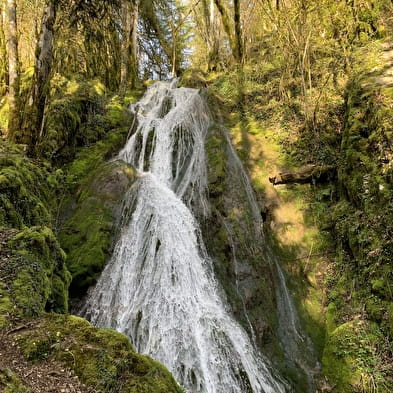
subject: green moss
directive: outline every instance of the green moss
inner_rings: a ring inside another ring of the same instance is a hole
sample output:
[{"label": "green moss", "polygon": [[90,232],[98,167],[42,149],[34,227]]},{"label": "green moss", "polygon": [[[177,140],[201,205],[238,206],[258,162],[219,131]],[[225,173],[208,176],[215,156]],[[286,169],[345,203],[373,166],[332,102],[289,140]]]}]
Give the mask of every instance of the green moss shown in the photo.
[{"label": "green moss", "polygon": [[337,387],[336,391],[343,393],[353,392],[352,387],[360,378],[360,374],[357,370],[356,365],[356,360],[351,352],[355,346],[356,338],[352,324],[344,324],[335,329],[330,335],[326,343],[322,360],[324,369],[324,373],[328,376],[330,381],[334,381]]},{"label": "green moss", "polygon": [[391,337],[393,337],[393,302],[389,302],[389,303],[386,308],[386,312],[384,315],[383,327],[384,327],[386,331],[388,331]]},{"label": "green moss", "polygon": [[99,329],[92,326],[84,319],[73,316],[63,316],[51,314],[43,318],[33,330],[22,334],[19,338],[18,343],[26,357],[32,361],[38,361],[55,359],[73,370],[83,383],[94,388],[98,392],[108,392],[115,391],[121,393],[141,392],[158,393],[164,392],[169,393],[180,393],[181,389],[167,370],[162,365],[146,356],[135,353],[128,339],[123,335],[115,331]]},{"label": "green moss", "polygon": [[8,368],[7,368],[3,370],[0,370],[0,387],[2,386],[4,388],[3,393],[30,393],[31,391],[32,390],[25,386],[24,385],[20,376],[10,369]]},{"label": "green moss", "polygon": [[0,105],[0,133],[4,135],[5,134],[7,129],[8,129],[9,109],[8,101],[6,101]]},{"label": "green moss", "polygon": [[46,224],[50,219],[50,210],[54,205],[51,195],[53,189],[51,185],[47,183],[48,171],[44,168],[40,167],[24,156],[23,152],[16,148],[0,140],[0,226],[7,226],[20,228],[24,225],[35,225]]},{"label": "green moss", "polygon": [[11,300],[5,283],[0,283],[0,330],[8,326],[9,322],[9,317],[13,310],[13,304]]},{"label": "green moss", "polygon": [[0,311],[2,322],[2,327],[6,326],[10,320],[27,318],[39,316],[42,312],[46,311],[68,312],[68,288],[70,281],[70,275],[65,266],[65,256],[51,230],[46,227],[30,227],[13,234],[8,241],[8,256],[7,263],[1,266],[0,272],[5,282],[1,288]]},{"label": "green moss", "polygon": [[322,360],[325,374],[334,385],[333,392],[341,393],[370,392],[374,392],[375,386],[379,386],[379,391],[387,393],[391,391],[393,384],[390,373],[392,369],[384,367],[382,362],[378,359],[383,350],[379,347],[382,336],[381,332],[376,324],[370,324],[361,320],[356,320],[340,325],[329,334],[324,351]]},{"label": "green moss", "polygon": [[91,174],[91,181],[83,185],[79,191],[79,196],[76,207],[72,213],[72,217],[65,222],[59,234],[59,238],[62,246],[67,253],[67,265],[73,279],[70,290],[72,296],[82,296],[88,287],[95,282],[103,268],[111,249],[115,231],[115,222],[121,206],[121,202],[124,195],[136,178],[136,173],[134,169],[123,162],[104,163]]},{"label": "green moss", "polygon": [[224,190],[225,185],[226,169],[227,161],[223,140],[222,131],[216,126],[211,128],[206,142],[206,150],[208,158],[208,174],[209,194],[210,198],[216,198],[222,194]]}]

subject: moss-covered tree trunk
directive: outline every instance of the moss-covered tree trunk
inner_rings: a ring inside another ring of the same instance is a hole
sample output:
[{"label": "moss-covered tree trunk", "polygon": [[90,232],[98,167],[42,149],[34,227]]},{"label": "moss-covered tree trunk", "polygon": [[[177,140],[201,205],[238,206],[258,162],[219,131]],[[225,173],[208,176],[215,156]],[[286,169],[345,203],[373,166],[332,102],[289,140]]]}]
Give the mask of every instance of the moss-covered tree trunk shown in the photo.
[{"label": "moss-covered tree trunk", "polygon": [[49,84],[53,53],[53,48],[54,28],[58,4],[58,0],[48,0],[46,4],[41,26],[40,38],[37,44],[34,74],[31,97],[29,103],[28,113],[24,121],[23,134],[20,140],[27,144],[30,153],[36,153],[36,148],[42,136],[45,108],[49,91]]},{"label": "moss-covered tree trunk", "polygon": [[18,117],[17,102],[19,91],[19,65],[18,48],[17,27],[16,4],[16,0],[7,0],[8,22],[8,74],[9,78],[8,91],[9,115],[8,130],[8,138],[14,141],[15,133],[18,127]]},{"label": "moss-covered tree trunk", "polygon": [[240,0],[234,0],[233,5],[234,9],[234,13],[235,43],[234,41],[235,47],[235,56],[236,60],[240,63],[243,62],[243,46],[242,29],[241,25],[240,8]]},{"label": "moss-covered tree trunk", "polygon": [[[214,0],[214,1],[221,16],[223,26],[228,38],[230,47],[235,60],[240,64],[243,60],[243,52],[242,31],[240,17],[240,0],[234,0],[233,5],[233,22],[222,0]],[[234,25],[234,28],[231,26]]]},{"label": "moss-covered tree trunk", "polygon": [[125,91],[128,80],[128,64],[129,60],[128,53],[128,47],[131,27],[130,24],[130,3],[126,0],[122,2],[122,8],[121,12],[122,12],[121,20],[122,24],[122,35],[121,48],[122,52],[121,57],[121,75],[120,79],[121,89]]},{"label": "moss-covered tree trunk", "polygon": [[203,0],[202,2],[204,26],[203,34],[203,38],[207,46],[208,52],[208,71],[212,71],[216,70],[219,63],[220,36],[219,31],[217,14],[215,9],[214,0]]},{"label": "moss-covered tree trunk", "polygon": [[131,19],[130,43],[129,50],[131,59],[129,73],[131,77],[131,88],[135,88],[138,80],[138,28],[139,10],[139,6],[140,0],[135,0],[132,8]]},{"label": "moss-covered tree trunk", "polygon": [[8,57],[6,45],[5,27],[6,23],[6,11],[5,2],[1,2],[0,5],[0,97],[6,92],[8,76],[8,60],[7,62]]},{"label": "moss-covered tree trunk", "polygon": [[132,0],[134,1],[125,0],[122,4],[122,29],[123,37],[122,42],[121,71],[121,89],[124,91],[129,84],[131,88],[135,88],[138,78],[138,65],[137,60],[138,38],[138,26],[137,26],[139,14],[139,0]]}]

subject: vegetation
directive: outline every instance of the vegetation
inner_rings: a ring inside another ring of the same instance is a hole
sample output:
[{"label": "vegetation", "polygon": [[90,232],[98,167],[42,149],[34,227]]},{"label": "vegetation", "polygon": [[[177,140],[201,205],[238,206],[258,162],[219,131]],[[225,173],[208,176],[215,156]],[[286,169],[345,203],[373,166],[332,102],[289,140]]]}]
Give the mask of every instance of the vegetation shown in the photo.
[{"label": "vegetation", "polygon": [[64,315],[48,314],[37,323],[33,324],[32,328],[17,337],[17,342],[26,358],[33,362],[51,359],[55,359],[72,369],[82,382],[92,387],[98,392],[119,392],[124,393],[155,392],[181,393],[181,390],[173,378],[162,365],[146,356],[135,353],[129,341],[124,335],[112,330],[95,328],[82,318]]},{"label": "vegetation", "polygon": [[[387,393],[393,391],[393,340],[392,153],[393,58],[392,27],[393,7],[390,0],[242,0],[151,1],[131,0],[91,1],[67,0],[2,0],[0,16],[0,319],[0,328],[11,330],[29,320],[35,320],[18,339],[24,355],[32,361],[59,361],[73,369],[83,382],[100,391],[175,391],[179,389],[159,364],[135,354],[126,339],[114,332],[97,330],[78,318],[69,316],[69,297],[80,298],[97,278],[109,255],[116,232],[117,210],[125,190],[132,185],[136,175],[134,169],[121,162],[108,162],[126,141],[133,118],[124,108],[140,96],[148,80],[182,75],[182,85],[208,89],[207,97],[217,120],[228,127],[234,145],[251,178],[260,206],[266,237],[281,260],[305,329],[312,339],[323,367],[317,390],[335,393]],[[263,250],[253,247],[252,220],[239,186],[230,181],[231,168],[221,128],[212,126],[206,146],[209,160],[209,194],[213,212],[205,224],[207,246],[217,261],[216,270],[236,315],[248,329],[244,311],[245,306],[254,326],[263,326],[257,333],[258,343],[280,358],[280,350],[274,347],[275,312],[270,268],[263,263]],[[318,182],[312,175],[308,184],[271,185],[268,178],[280,172],[295,173],[311,165],[332,168],[334,175]],[[231,246],[248,262],[253,282],[234,283],[237,279],[231,255]],[[29,391],[14,369],[0,370],[0,386],[9,391]],[[231,201],[222,197],[229,189],[234,194]],[[230,227],[231,238],[222,226]],[[263,314],[266,325],[257,319]],[[270,282],[262,287],[261,278]]]}]

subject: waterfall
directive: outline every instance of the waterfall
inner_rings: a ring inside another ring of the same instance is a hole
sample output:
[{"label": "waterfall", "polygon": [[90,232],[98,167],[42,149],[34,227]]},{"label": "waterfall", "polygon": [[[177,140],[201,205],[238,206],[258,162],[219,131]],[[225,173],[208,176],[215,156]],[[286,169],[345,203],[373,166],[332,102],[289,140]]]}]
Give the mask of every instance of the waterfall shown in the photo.
[{"label": "waterfall", "polygon": [[180,88],[169,82],[158,82],[150,87],[139,102],[131,108],[137,117],[137,128],[117,157],[138,168],[139,178],[125,209],[130,212],[130,220],[124,220],[113,254],[96,285],[89,293],[81,313],[94,324],[115,329],[128,335],[137,351],[151,356],[166,365],[188,393],[285,393],[288,387],[273,371],[268,360],[259,352],[243,328],[233,317],[222,290],[214,276],[213,264],[204,246],[197,218],[209,215],[207,197],[207,174],[204,143],[212,119],[204,100],[196,89]]}]

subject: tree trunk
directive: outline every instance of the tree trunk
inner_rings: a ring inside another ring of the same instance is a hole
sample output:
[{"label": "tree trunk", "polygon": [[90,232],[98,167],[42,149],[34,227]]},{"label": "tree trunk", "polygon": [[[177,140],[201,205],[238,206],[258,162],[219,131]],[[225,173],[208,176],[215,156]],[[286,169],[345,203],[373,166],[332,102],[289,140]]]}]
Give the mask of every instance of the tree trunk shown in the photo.
[{"label": "tree trunk", "polygon": [[240,15],[240,0],[234,0],[233,7],[234,5],[234,13],[235,35],[235,57],[238,62],[241,63],[243,62],[243,44],[242,31]]},{"label": "tree trunk", "polygon": [[237,62],[242,62],[242,47],[243,49],[242,40],[242,33],[240,19],[240,0],[234,0],[234,29],[234,33],[232,30],[232,21],[222,0],[214,0],[217,8],[220,14],[224,29],[227,35],[232,53],[234,57]]},{"label": "tree trunk", "polygon": [[214,71],[216,70],[220,60],[219,52],[220,50],[220,32],[214,4],[214,0],[210,0],[209,9],[210,7],[209,18],[209,25],[207,33],[210,41],[209,62],[209,71]]},{"label": "tree trunk", "polygon": [[8,138],[13,141],[15,140],[15,135],[18,128],[18,116],[17,103],[19,92],[19,70],[18,47],[17,29],[16,6],[16,0],[7,0],[8,14],[8,39],[9,43],[8,48],[8,64],[9,86],[8,94],[9,112],[8,134]]},{"label": "tree trunk", "polygon": [[328,165],[326,166],[321,166],[311,165],[304,168],[297,172],[282,172],[272,177],[269,177],[269,181],[274,185],[285,184],[298,183],[302,184],[307,183],[311,183],[315,182],[320,183],[326,182],[332,180],[336,175],[337,167]]},{"label": "tree trunk", "polygon": [[121,57],[121,75],[120,82],[121,90],[124,91],[126,90],[128,82],[129,56],[129,51],[128,53],[131,27],[130,20],[130,4],[128,0],[123,0],[122,5],[122,18],[121,16],[122,24],[122,35],[121,48],[122,52]]},{"label": "tree trunk", "polygon": [[139,0],[136,0],[133,5],[131,15],[131,19],[130,42],[129,50],[130,54],[130,65],[129,72],[130,74],[131,88],[135,89],[138,79],[138,30],[139,8]]},{"label": "tree trunk", "polygon": [[5,31],[6,27],[6,9],[5,2],[1,1],[0,6],[1,6],[0,13],[0,97],[6,94],[8,83],[8,57],[6,39]]},{"label": "tree trunk", "polygon": [[202,28],[202,33],[203,39],[207,47],[207,61],[208,71],[216,71],[219,61],[219,49],[220,47],[218,22],[216,13],[214,0],[202,0]]},{"label": "tree trunk", "polygon": [[26,119],[24,127],[22,141],[28,145],[28,150],[31,154],[35,150],[42,137],[45,107],[48,99],[50,75],[53,57],[53,49],[54,27],[58,3],[57,0],[48,0],[46,4],[41,26],[40,38],[37,44],[35,66],[31,99],[29,103],[29,119]]},{"label": "tree trunk", "polygon": [[214,0],[215,3],[218,10],[220,14],[224,29],[227,35],[232,52],[235,57],[236,50],[236,47],[233,36],[232,29],[232,24],[230,18],[222,0]]},{"label": "tree trunk", "polygon": [[131,2],[127,1],[123,1],[122,10],[123,38],[122,43],[122,53],[121,76],[121,88],[124,92],[128,86],[135,89],[138,79],[138,59],[137,55],[138,47],[138,29],[139,7],[139,0],[135,0]]}]

